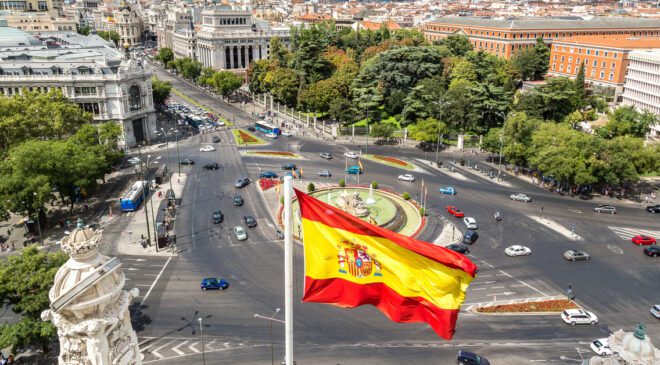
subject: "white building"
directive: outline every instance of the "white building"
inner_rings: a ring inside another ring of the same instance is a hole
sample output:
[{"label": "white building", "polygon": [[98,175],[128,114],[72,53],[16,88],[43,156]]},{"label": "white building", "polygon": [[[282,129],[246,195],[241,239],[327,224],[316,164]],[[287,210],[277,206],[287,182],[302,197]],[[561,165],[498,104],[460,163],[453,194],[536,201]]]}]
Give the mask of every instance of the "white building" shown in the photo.
[{"label": "white building", "polygon": [[[651,51],[634,51],[629,54],[629,59],[628,72],[626,76],[624,85],[623,102],[624,105],[631,105],[640,110],[645,110],[660,116],[660,50],[655,50]],[[656,124],[650,127],[649,138],[660,138],[660,124]]]},{"label": "white building", "polygon": [[123,45],[127,44],[130,46],[136,45],[142,42],[143,23],[141,18],[131,8],[125,0],[122,0],[121,4],[115,16],[116,28],[117,33],[120,35],[121,39],[120,44]]},{"label": "white building", "polygon": [[169,9],[165,11],[165,16],[160,18],[160,22],[157,27],[157,42],[159,48],[167,48],[174,49],[174,33],[178,30],[187,28],[192,19],[192,13],[190,8],[175,8],[173,9]]},{"label": "white building", "polygon": [[156,124],[156,115],[153,103],[151,79],[151,71],[141,61],[126,59],[124,53],[113,47],[112,44],[95,35],[83,36],[74,32],[58,33],[48,33],[37,36],[18,29],[7,27],[5,21],[0,21],[0,94],[8,96],[22,93],[24,89],[47,91],[54,88],[60,89],[65,97],[93,115],[95,122],[114,121],[121,125],[123,130],[122,145],[130,147],[152,140]]},{"label": "white building", "polygon": [[202,25],[197,37],[197,59],[206,67],[212,67],[216,69],[246,69],[251,61],[267,58],[269,53],[269,43],[271,38],[276,37],[281,38],[284,44],[288,46],[290,42],[290,31],[288,27],[270,27],[267,22],[254,22],[250,11],[219,6],[202,11]]},{"label": "white building", "polygon": [[188,27],[181,29],[175,31],[173,35],[173,46],[172,50],[174,54],[175,58],[190,58],[196,60],[197,58],[197,51],[196,42],[197,44],[195,29],[192,20],[189,23]]}]

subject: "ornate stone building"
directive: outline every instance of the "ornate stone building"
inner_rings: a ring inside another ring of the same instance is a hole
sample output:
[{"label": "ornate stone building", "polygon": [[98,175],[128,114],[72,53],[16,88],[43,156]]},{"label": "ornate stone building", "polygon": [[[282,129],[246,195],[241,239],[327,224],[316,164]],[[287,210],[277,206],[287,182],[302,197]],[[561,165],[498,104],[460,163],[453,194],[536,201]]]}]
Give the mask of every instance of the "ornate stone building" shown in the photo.
[{"label": "ornate stone building", "polygon": [[175,31],[173,35],[173,48],[172,48],[175,58],[190,58],[195,60],[197,59],[196,34],[195,30],[194,25],[191,19],[187,28],[181,29]]},{"label": "ornate stone building", "polygon": [[127,44],[130,46],[136,45],[142,42],[141,38],[143,30],[143,24],[141,19],[125,0],[122,0],[121,4],[115,17],[116,29],[121,38],[120,44],[123,45]]},{"label": "ornate stone building", "polygon": [[656,365],[660,364],[660,351],[653,344],[650,339],[646,334],[646,325],[643,323],[639,323],[634,332],[625,332],[621,329],[611,334],[608,340],[612,355],[606,358],[602,357],[592,357],[587,364],[591,365]]}]

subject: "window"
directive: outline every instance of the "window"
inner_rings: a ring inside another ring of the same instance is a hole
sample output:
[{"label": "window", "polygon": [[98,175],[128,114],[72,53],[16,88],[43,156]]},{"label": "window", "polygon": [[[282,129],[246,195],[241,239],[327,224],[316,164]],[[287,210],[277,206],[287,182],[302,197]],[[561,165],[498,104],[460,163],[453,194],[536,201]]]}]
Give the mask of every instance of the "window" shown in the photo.
[{"label": "window", "polygon": [[556,53],[553,57],[553,60],[556,61],[557,60],[557,56]]},{"label": "window", "polygon": [[563,71],[563,64],[560,64],[559,67],[559,71]]},{"label": "window", "polygon": [[619,54],[615,52],[614,54],[613,52],[613,58],[615,58],[616,59],[618,55]]},{"label": "window", "polygon": [[591,72],[591,78],[594,78],[595,76],[596,71],[594,68]]},{"label": "window", "polygon": [[567,70],[566,68],[567,73],[570,73],[571,71],[572,66],[571,65],[567,65]]},{"label": "window", "polygon": [[136,85],[134,85],[129,88],[128,96],[129,96],[128,102],[129,100],[129,110],[131,111],[135,111],[141,109],[141,93],[140,88]]},{"label": "window", "polygon": [[595,51],[595,55],[598,56],[599,56],[600,52],[601,51]]},{"label": "window", "polygon": [[580,64],[581,58],[578,57],[576,60],[576,64]]},{"label": "window", "polygon": [[568,61],[570,64],[573,60],[573,57],[571,57],[573,56],[569,57]]},{"label": "window", "polygon": [[613,72],[612,74],[611,72],[609,75],[609,80],[612,81],[614,76]]},{"label": "window", "polygon": [[602,68],[606,68],[606,63],[604,60],[602,63],[602,67],[601,65]]},{"label": "window", "polygon": [[560,58],[561,62],[564,62],[565,58],[565,56],[561,56],[561,60]]},{"label": "window", "polygon": [[611,65],[611,69],[614,70],[616,66],[615,62],[612,62]]},{"label": "window", "polygon": [[605,51],[604,53],[604,57],[607,57],[609,52]]},{"label": "window", "polygon": [[603,79],[605,74],[602,70],[600,73],[600,78]]},{"label": "window", "polygon": [[597,67],[597,60],[594,60],[593,63],[593,67]]},{"label": "window", "polygon": [[96,87],[75,87],[75,91],[76,95],[96,95],[97,93]]},{"label": "window", "polygon": [[95,115],[99,115],[100,114],[99,105],[98,103],[79,103],[78,105],[86,112],[87,112],[91,113]]},{"label": "window", "polygon": [[552,70],[556,70],[556,63],[553,63],[552,66]]},{"label": "window", "polygon": [[586,50],[586,54],[588,55],[591,54],[591,50],[587,49],[589,50]]},{"label": "window", "polygon": [[584,63],[586,64],[584,65],[588,65],[589,63],[589,59],[585,59]]}]

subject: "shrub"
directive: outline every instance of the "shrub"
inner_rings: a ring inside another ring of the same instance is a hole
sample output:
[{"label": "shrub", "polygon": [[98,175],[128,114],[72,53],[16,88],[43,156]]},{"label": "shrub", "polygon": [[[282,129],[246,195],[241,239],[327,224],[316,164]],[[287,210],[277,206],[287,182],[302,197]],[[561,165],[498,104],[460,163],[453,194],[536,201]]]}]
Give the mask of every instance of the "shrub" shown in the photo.
[{"label": "shrub", "polygon": [[307,187],[308,192],[310,192],[310,193],[315,191],[315,186],[314,184],[310,182]]},{"label": "shrub", "polygon": [[377,189],[378,187],[379,186],[377,181],[372,181],[371,186],[373,189]]},{"label": "shrub", "polygon": [[405,192],[402,194],[402,198],[405,200],[409,200],[410,198],[410,194],[407,192]]},{"label": "shrub", "polygon": [[425,208],[420,207],[419,209],[419,213],[421,216],[425,216],[426,215]]},{"label": "shrub", "polygon": [[346,183],[344,179],[340,179],[339,182],[339,186],[341,187],[345,187],[346,185]]},{"label": "shrub", "polygon": [[284,202],[284,198],[282,195],[280,198],[280,202],[283,206]]}]

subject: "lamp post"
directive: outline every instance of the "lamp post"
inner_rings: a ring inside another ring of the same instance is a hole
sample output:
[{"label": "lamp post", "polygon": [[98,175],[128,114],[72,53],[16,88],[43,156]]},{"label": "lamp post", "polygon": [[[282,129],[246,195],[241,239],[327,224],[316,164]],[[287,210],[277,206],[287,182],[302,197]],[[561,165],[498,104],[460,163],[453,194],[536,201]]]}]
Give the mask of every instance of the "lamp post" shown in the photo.
[{"label": "lamp post", "polygon": [[[173,191],[171,175],[170,174],[170,159],[169,146],[169,142],[170,141],[166,140],[167,166],[167,172],[169,181],[170,189],[171,190]],[[172,128],[169,133],[167,132],[162,128],[161,127],[161,131],[166,138],[170,132],[171,133],[174,129]]]},{"label": "lamp post", "polygon": [[[498,170],[498,181],[501,181],[501,177],[500,179],[501,173],[502,156],[503,152],[503,141],[504,123],[503,126],[500,132],[500,139],[499,137],[500,145],[499,157]],[[497,113],[501,115],[502,115],[504,121],[506,121],[506,114],[504,113]]]},{"label": "lamp post", "polygon": [[[40,245],[43,245],[42,232],[41,233],[40,223],[40,219],[39,217],[40,213],[40,209],[37,209],[36,213],[37,217],[37,223],[38,231],[39,235]],[[32,192],[36,199],[37,194],[36,192]]]},{"label": "lamp post", "polygon": [[[149,244],[151,244],[151,227],[149,221],[149,214],[147,210],[146,200],[147,198],[147,191],[149,184],[148,179],[146,182],[146,186],[143,187],[143,196],[145,216]],[[144,182],[145,180],[143,169],[143,164],[148,171],[149,165],[150,163],[151,155],[148,155],[146,163],[140,159],[140,180]],[[153,215],[153,205],[150,200],[151,204],[152,213]],[[153,160],[155,161],[161,158],[159,156]],[[158,251],[157,243],[156,245],[156,251]],[[155,223],[154,221],[154,227]],[[154,230],[155,231],[155,226]]]},{"label": "lamp post", "polygon": [[280,309],[281,308],[276,308],[275,313],[270,317],[268,317],[262,316],[258,314],[254,314],[254,317],[257,318],[264,319],[269,321],[270,333],[271,355],[271,365],[274,365],[274,353],[273,334],[273,330],[272,326],[273,322],[276,322],[285,323],[285,321],[280,320],[273,318],[279,313]]},{"label": "lamp post", "polygon": [[203,359],[203,364],[205,365],[205,349],[203,333],[203,318],[199,317],[198,320],[200,327],[200,334],[202,351]]},{"label": "lamp post", "polygon": [[176,129],[174,130],[175,136],[176,145],[177,155],[178,175],[179,178],[180,176],[181,168],[179,151],[178,138],[178,129]]},{"label": "lamp post", "polygon": [[[439,127],[438,133],[438,137],[436,145],[436,156],[435,160],[436,166],[437,168],[439,161],[439,152],[440,144],[442,143],[441,140],[443,137],[443,133],[442,135]],[[440,101],[436,103],[440,106],[440,118],[439,122],[441,122],[442,118],[442,106],[447,103],[443,101]]]},{"label": "lamp post", "polygon": [[369,123],[368,110],[366,110],[366,120],[365,118],[366,124],[366,139],[365,150],[365,154],[368,154],[369,133]]}]

